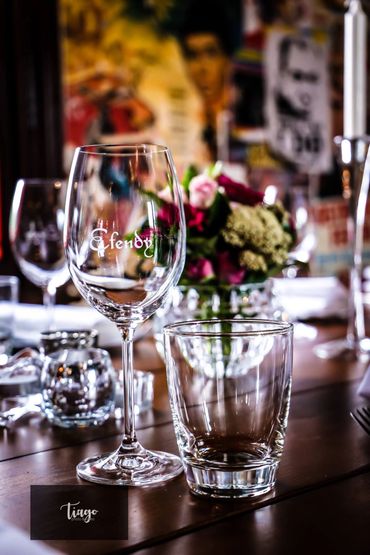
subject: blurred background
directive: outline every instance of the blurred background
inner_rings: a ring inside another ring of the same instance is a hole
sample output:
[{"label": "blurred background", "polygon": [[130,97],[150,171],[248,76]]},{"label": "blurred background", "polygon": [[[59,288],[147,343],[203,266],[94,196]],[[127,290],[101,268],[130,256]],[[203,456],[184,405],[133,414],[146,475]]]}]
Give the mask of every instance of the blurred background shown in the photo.
[{"label": "blurred background", "polygon": [[[166,144],[171,148],[180,177],[189,163],[201,167],[220,159],[231,176],[265,192],[272,203],[278,197],[294,214],[299,234],[299,257],[306,263],[308,275],[338,275],[348,266],[351,256],[347,243],[347,205],[342,196],[341,175],[332,138],[343,133],[343,43],[344,1],[335,0],[106,0],[14,0],[0,3],[0,217],[0,274],[20,274],[9,248],[8,231],[9,210],[16,181],[21,177],[66,177],[68,173],[74,148],[86,143],[147,141]],[[365,228],[364,264],[370,260],[370,219]],[[370,1],[363,1],[363,10],[370,15]],[[67,286],[59,295],[73,295],[73,290]],[[22,294],[26,298],[32,286],[28,283]]]}]

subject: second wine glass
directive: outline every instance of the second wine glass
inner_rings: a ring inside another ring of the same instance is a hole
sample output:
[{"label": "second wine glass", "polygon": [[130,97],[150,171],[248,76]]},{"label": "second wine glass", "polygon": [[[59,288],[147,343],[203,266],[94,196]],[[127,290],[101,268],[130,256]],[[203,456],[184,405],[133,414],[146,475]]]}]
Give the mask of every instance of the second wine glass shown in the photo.
[{"label": "second wine glass", "polygon": [[34,178],[32,179],[19,179],[16,185],[11,208],[9,231],[11,245],[15,257],[24,276],[43,290],[43,303],[46,308],[47,316],[46,329],[52,329],[56,290],[70,278],[65,257],[63,243],[64,210],[65,204],[65,182],[59,179],[50,179]]},{"label": "second wine glass", "polygon": [[120,446],[112,453],[96,456],[81,462],[77,467],[79,477],[95,482],[114,485],[150,485],[170,479],[182,471],[181,460],[175,455],[145,449],[137,440],[134,422],[132,347],[133,334],[137,326],[152,315],[165,301],[182,273],[185,255],[185,221],[180,188],[169,149],[156,145],[142,144],[138,145],[100,145],[80,147],[76,150],[72,165],[67,194],[65,236],[66,253],[72,278],[81,295],[96,309],[117,325],[122,337],[123,399],[124,434]]}]

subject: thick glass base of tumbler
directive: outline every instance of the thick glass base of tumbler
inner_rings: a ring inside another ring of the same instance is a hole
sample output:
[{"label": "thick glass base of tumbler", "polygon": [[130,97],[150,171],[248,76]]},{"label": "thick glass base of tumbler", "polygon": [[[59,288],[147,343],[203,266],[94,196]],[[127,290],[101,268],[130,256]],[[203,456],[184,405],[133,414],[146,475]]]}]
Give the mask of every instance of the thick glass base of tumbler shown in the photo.
[{"label": "thick glass base of tumbler", "polygon": [[145,486],[158,485],[177,476],[183,471],[183,467],[180,458],[172,454],[159,451],[150,451],[141,447],[133,453],[122,454],[120,449],[114,452],[101,455],[86,459],[79,463],[76,468],[78,476],[82,479],[97,483],[116,486]]},{"label": "thick glass base of tumbler", "polygon": [[252,466],[241,469],[224,469],[208,467],[200,465],[194,465],[184,462],[186,478],[191,492],[197,495],[206,497],[230,499],[235,498],[251,498],[265,494],[272,490],[275,484],[278,462],[264,465]]},{"label": "thick glass base of tumbler", "polygon": [[341,358],[349,361],[352,360],[361,360],[366,361],[370,354],[370,340],[366,338],[362,340],[357,344],[347,338],[339,338],[341,339],[332,340],[315,346],[313,350],[317,357],[327,360]]}]

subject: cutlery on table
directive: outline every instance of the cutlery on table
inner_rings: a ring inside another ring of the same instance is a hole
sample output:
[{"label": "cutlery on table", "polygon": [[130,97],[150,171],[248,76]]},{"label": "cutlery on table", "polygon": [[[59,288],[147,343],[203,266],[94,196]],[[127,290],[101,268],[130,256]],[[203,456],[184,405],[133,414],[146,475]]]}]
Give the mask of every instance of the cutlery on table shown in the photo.
[{"label": "cutlery on table", "polygon": [[370,407],[364,406],[365,407],[361,407],[357,408],[350,412],[351,417],[359,424],[368,435],[370,435]]}]

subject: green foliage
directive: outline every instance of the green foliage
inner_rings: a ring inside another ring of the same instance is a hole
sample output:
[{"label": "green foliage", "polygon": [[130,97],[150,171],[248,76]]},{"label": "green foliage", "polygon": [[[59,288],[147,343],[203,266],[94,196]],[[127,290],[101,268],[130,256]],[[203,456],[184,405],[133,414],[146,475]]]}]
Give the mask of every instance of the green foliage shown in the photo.
[{"label": "green foliage", "polygon": [[229,203],[225,196],[217,192],[215,199],[208,211],[207,226],[206,233],[210,235],[218,234],[220,229],[225,225],[227,218],[231,211]]},{"label": "green foliage", "polygon": [[218,236],[208,238],[202,237],[195,237],[187,236],[187,253],[190,257],[195,252],[197,258],[209,258],[213,256],[215,251],[218,239]]},{"label": "green foliage", "polygon": [[185,171],[182,181],[182,186],[185,191],[188,196],[189,194],[189,188],[190,182],[193,178],[199,174],[199,170],[194,165],[190,165]]}]

